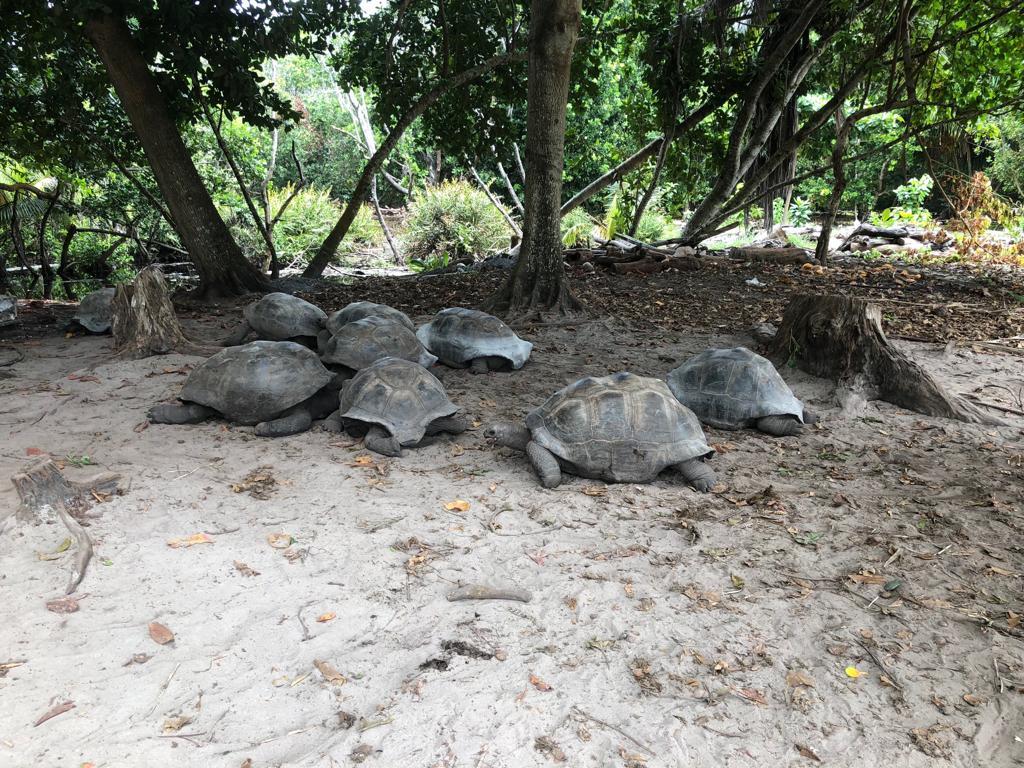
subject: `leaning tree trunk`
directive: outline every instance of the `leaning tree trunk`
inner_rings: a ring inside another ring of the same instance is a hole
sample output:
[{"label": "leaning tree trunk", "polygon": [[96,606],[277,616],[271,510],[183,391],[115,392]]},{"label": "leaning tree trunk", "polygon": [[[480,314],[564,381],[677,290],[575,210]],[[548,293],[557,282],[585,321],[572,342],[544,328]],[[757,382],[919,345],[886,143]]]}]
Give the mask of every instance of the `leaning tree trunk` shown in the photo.
[{"label": "leaning tree trunk", "polygon": [[184,144],[156,82],[124,21],[108,13],[88,20],[84,30],[103,61],[115,90],[145,152],[161,192],[169,207],[178,234],[200,276],[200,294],[207,297],[230,296],[270,290],[264,276],[246,260],[217,211]]},{"label": "leaning tree trunk", "polygon": [[837,135],[831,156],[834,178],[832,191],[827,211],[822,221],[821,228],[815,250],[815,255],[820,264],[828,263],[832,232],[847,184],[847,179],[844,166],[845,154],[853,124],[852,120],[845,119],[840,107],[836,112],[836,127]]},{"label": "leaning tree trunk", "polygon": [[175,352],[187,354],[208,354],[214,351],[195,344],[185,337],[178,322],[165,280],[158,268],[151,266],[140,271],[131,285],[118,285],[113,301],[112,316],[112,332],[115,348],[119,356],[134,359]]},{"label": "leaning tree trunk", "polygon": [[504,287],[487,302],[489,310],[519,319],[550,310],[566,314],[579,309],[579,305],[568,289],[565,276],[560,229],[565,127],[572,55],[579,31],[581,18],[581,0],[532,0],[529,48],[527,123],[527,150],[523,237],[517,264]]},{"label": "leaning tree trunk", "polygon": [[919,413],[974,423],[1000,424],[1000,420],[990,416],[962,398],[949,393],[924,369],[892,345],[883,332],[879,307],[858,299],[834,295],[802,295],[794,298],[786,309],[781,326],[772,344],[770,354],[778,360],[794,362],[800,368],[816,376],[836,380],[840,385],[863,391],[869,399],[880,399]]}]

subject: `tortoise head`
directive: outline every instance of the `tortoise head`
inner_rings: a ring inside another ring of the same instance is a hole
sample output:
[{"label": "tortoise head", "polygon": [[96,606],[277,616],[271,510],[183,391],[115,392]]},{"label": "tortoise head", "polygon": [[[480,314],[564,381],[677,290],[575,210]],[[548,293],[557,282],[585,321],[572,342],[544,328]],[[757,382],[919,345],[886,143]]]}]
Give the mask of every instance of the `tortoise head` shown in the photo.
[{"label": "tortoise head", "polygon": [[508,423],[498,423],[485,429],[484,436],[490,443],[504,446],[524,451],[531,438],[529,430],[523,425]]}]

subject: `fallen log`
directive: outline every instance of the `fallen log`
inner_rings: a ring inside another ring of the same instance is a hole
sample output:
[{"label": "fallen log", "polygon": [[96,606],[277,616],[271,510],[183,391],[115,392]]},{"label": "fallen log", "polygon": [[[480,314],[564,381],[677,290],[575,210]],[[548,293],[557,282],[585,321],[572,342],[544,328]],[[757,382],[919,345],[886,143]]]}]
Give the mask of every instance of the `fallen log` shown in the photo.
[{"label": "fallen log", "polygon": [[863,394],[868,399],[880,399],[919,413],[979,424],[1005,424],[1002,420],[988,414],[962,397],[948,393],[929,373],[890,343],[882,328],[880,307],[861,300],[835,295],[803,295],[793,298],[785,311],[781,326],[770,347],[769,355],[781,364],[792,363],[813,375],[834,380],[841,386]]},{"label": "fallen log", "polygon": [[769,248],[748,246],[727,249],[727,255],[732,259],[737,260],[781,264],[816,264],[817,262],[808,250],[796,247],[789,247]]}]

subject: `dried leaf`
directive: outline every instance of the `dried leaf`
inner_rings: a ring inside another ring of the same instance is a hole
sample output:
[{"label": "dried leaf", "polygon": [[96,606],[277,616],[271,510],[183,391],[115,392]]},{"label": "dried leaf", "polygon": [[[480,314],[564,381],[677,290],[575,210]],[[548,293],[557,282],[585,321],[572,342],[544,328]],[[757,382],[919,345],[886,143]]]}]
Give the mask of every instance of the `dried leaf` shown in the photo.
[{"label": "dried leaf", "polygon": [[186,725],[192,722],[193,717],[188,715],[177,715],[166,718],[163,724],[162,729],[164,733],[173,733],[181,730]]},{"label": "dried leaf", "polygon": [[26,456],[37,456],[44,455],[46,452],[36,447],[28,447],[26,450]]},{"label": "dried leaf", "polygon": [[529,679],[530,683],[539,691],[546,692],[553,690],[549,684],[537,676],[531,673]]},{"label": "dried leaf", "polygon": [[79,602],[75,599],[71,597],[63,597],[55,599],[46,602],[46,607],[49,611],[60,614],[69,614],[79,611]]},{"label": "dried leaf", "polygon": [[856,679],[862,676],[864,673],[862,672],[854,666],[847,666],[844,671],[847,676],[852,679]]},{"label": "dried leaf", "polygon": [[151,622],[148,626],[149,635],[153,641],[160,645],[165,645],[174,641],[175,638],[173,633],[169,628],[162,624],[157,622]]},{"label": "dried leaf", "polygon": [[35,721],[33,727],[37,727],[48,720],[59,715],[71,710],[76,706],[73,701],[68,701],[62,702],[54,706]]},{"label": "dried leaf", "polygon": [[607,496],[608,490],[606,486],[588,485],[590,486],[584,486],[581,490],[582,494],[592,497],[602,497]]},{"label": "dried leaf", "polygon": [[734,689],[737,695],[754,703],[760,705],[767,705],[767,699],[764,693],[755,689],[747,688],[740,689]]},{"label": "dried leaf", "polygon": [[368,454],[359,454],[351,464],[351,466],[364,467],[372,467],[375,463],[374,458]]},{"label": "dried leaf", "polygon": [[200,544],[210,544],[214,543],[212,537],[205,533],[196,533],[182,539],[173,539],[168,541],[167,545],[172,548],[185,548]]},{"label": "dried leaf", "polygon": [[467,512],[470,508],[470,503],[467,501],[459,499],[444,504],[444,509],[450,511]]},{"label": "dried leaf", "polygon": [[65,538],[62,542],[54,552],[56,553],[60,553],[68,550],[72,542],[70,538]]},{"label": "dried leaf", "polygon": [[847,577],[853,582],[863,584],[885,584],[887,581],[886,577],[881,575],[862,571],[861,573],[851,574]]},{"label": "dried leaf", "polygon": [[261,575],[259,573],[243,562],[235,560],[233,564],[236,570],[240,572],[243,576],[250,577]]},{"label": "dried leaf", "polygon": [[791,670],[787,673],[786,678],[787,684],[791,687],[805,686],[810,687],[815,687],[815,681],[810,675],[805,672],[798,670]]},{"label": "dried leaf", "polygon": [[798,743],[794,745],[800,755],[815,762],[821,762],[821,760],[815,752],[807,746]]},{"label": "dried leaf", "polygon": [[319,623],[325,623],[333,620],[336,616],[336,612],[326,612],[317,617],[316,621]]},{"label": "dried leaf", "polygon": [[267,541],[270,546],[276,549],[286,549],[294,543],[294,539],[291,534],[283,533],[274,533],[267,536]]},{"label": "dried leaf", "polygon": [[999,567],[995,566],[988,566],[988,572],[993,574],[1005,576],[1012,577],[1018,576],[1019,574],[1013,571]]},{"label": "dried leaf", "polygon": [[970,693],[965,693],[962,698],[965,702],[972,706],[978,706],[985,703],[985,699]]},{"label": "dried leaf", "polygon": [[627,582],[623,586],[624,592],[627,597],[633,598],[635,593],[634,587],[632,583]]},{"label": "dried leaf", "polygon": [[743,589],[745,585],[745,581],[742,577],[737,574],[730,574],[730,578],[734,587],[739,590]]},{"label": "dried leaf", "polygon": [[328,682],[339,685],[343,685],[347,682],[347,678],[340,674],[335,667],[326,661],[320,660],[314,660],[314,665]]}]

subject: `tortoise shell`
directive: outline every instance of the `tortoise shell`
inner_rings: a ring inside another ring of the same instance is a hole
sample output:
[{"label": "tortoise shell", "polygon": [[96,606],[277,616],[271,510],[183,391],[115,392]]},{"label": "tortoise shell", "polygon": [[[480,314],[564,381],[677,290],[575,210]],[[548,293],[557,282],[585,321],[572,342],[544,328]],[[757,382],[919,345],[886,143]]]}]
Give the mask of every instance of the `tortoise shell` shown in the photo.
[{"label": "tortoise shell", "polygon": [[572,467],[577,475],[617,482],[645,482],[654,478],[665,468],[694,458],[711,456],[714,452],[707,444],[700,424],[694,414],[676,399],[663,381],[624,372],[609,376],[583,378],[556,393],[526,417],[526,425],[535,441]]},{"label": "tortoise shell", "polygon": [[382,426],[403,445],[413,445],[421,440],[427,428],[435,419],[455,414],[459,409],[448,398],[441,382],[418,363],[394,358],[384,358],[363,369],[353,378],[344,383],[340,397],[340,413],[342,418]]},{"label": "tortoise shell", "polygon": [[293,342],[255,341],[244,345],[226,348],[207,359],[191,372],[180,393],[181,400],[200,404],[215,409],[231,422],[244,425],[252,425],[275,418],[291,407],[312,396],[332,379],[332,374],[326,369],[312,350]]},{"label": "tortoise shell", "polygon": [[376,316],[368,316],[361,319],[346,323],[325,344],[321,357],[325,363],[345,366],[354,370],[360,370],[385,357],[393,357],[417,363],[428,368],[437,361],[436,357],[426,350],[412,331],[404,325],[389,318]]},{"label": "tortoise shell", "polygon": [[243,312],[245,319],[260,338],[273,341],[283,341],[299,337],[316,336],[323,328],[327,320],[326,313],[318,307],[298,297],[285,293],[275,292],[266,295],[246,307]]},{"label": "tortoise shell", "polygon": [[509,362],[513,369],[520,369],[528,359],[533,345],[517,336],[507,325],[497,318],[480,311],[463,308],[447,308],[438,313],[432,321],[419,329],[416,334],[425,347],[447,365],[454,367],[464,367],[476,357],[494,357],[503,358]]},{"label": "tortoise shell", "polygon": [[105,333],[111,329],[112,319],[112,304],[116,289],[111,287],[93,291],[83,297],[73,318],[78,323],[92,333]]},{"label": "tortoise shell", "polygon": [[695,412],[703,423],[722,429],[738,429],[753,425],[757,420],[766,416],[789,415],[803,422],[804,406],[795,396],[770,361],[744,347],[727,349],[711,349],[692,357],[668,375],[668,384],[674,395],[685,405]]},{"label": "tortoise shell", "polygon": [[368,317],[383,317],[400,323],[411,331],[415,331],[415,326],[411,320],[405,313],[384,304],[380,304],[367,301],[360,301],[348,304],[343,308],[332,313],[327,320],[327,329],[333,334],[337,334],[344,325]]}]

